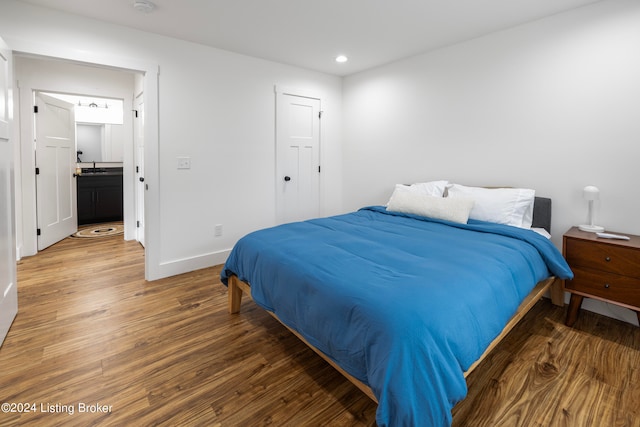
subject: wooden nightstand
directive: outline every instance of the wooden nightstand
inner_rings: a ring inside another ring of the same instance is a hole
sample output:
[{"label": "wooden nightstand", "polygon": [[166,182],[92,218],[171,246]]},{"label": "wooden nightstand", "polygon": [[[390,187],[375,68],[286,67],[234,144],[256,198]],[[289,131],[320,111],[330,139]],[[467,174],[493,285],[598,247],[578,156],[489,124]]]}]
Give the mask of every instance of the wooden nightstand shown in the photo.
[{"label": "wooden nightstand", "polygon": [[565,290],[571,293],[571,297],[565,325],[572,326],[576,320],[584,297],[593,298],[608,302],[634,310],[640,323],[640,237],[623,233],[611,232],[629,236],[630,240],[619,240],[600,238],[594,233],[581,231],[577,227],[573,227],[563,235],[563,254],[574,273],[574,279],[564,281]]}]

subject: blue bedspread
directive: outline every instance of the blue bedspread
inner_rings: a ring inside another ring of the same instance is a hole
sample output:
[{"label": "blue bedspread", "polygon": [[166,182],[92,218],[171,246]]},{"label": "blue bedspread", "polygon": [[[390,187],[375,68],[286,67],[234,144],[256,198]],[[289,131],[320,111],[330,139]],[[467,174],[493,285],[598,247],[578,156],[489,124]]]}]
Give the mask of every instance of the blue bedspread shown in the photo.
[{"label": "blue bedspread", "polygon": [[445,426],[451,424],[451,408],[466,396],[467,389],[463,374],[501,331],[523,299],[539,281],[551,275],[569,279],[573,274],[559,252],[549,240],[530,230],[470,220],[467,225],[386,211],[385,207],[373,206],[349,214],[288,224],[251,233],[240,240],[233,249],[222,272],[223,283],[232,273],[250,284],[253,300],[303,336],[352,375],[370,386],[379,402],[376,419],[379,426]]}]

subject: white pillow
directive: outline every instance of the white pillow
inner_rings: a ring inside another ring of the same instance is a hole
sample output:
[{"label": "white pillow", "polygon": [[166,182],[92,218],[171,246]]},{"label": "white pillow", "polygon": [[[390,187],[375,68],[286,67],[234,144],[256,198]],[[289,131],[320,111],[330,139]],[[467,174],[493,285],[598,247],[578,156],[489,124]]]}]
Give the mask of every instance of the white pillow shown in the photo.
[{"label": "white pillow", "polygon": [[421,183],[416,183],[411,185],[410,187],[424,194],[438,197],[442,197],[449,181],[443,180],[433,181]]},{"label": "white pillow", "polygon": [[546,229],[542,228],[532,227],[531,230],[539,234],[548,239],[551,239],[552,236],[548,233]]},{"label": "white pillow", "polygon": [[535,191],[531,189],[513,188],[500,188],[492,189],[477,187],[469,187],[457,184],[452,184],[448,186],[448,197],[453,198],[457,198],[461,197],[474,199],[475,203],[469,217],[473,219],[509,225],[517,227],[529,229],[531,226],[533,218],[533,207],[535,195]]},{"label": "white pillow", "polygon": [[412,190],[409,186],[397,185],[387,205],[387,210],[392,211],[416,215],[466,224],[470,213],[474,203],[472,199],[464,198],[446,198],[424,194],[418,191]]}]

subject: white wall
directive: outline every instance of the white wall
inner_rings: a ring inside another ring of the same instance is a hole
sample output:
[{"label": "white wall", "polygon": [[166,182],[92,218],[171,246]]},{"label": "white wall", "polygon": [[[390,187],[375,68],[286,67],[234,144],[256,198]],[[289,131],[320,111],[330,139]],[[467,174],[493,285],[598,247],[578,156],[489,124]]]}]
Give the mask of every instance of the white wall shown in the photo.
[{"label": "white wall", "polygon": [[[587,205],[582,199],[582,187],[595,184],[602,191],[595,221],[610,230],[640,234],[640,43],[640,1],[610,0],[421,55],[345,78],[343,85],[344,145],[345,182],[343,193],[345,208],[385,203],[395,184],[436,179],[443,179],[473,185],[502,185],[535,188],[538,195],[553,198],[553,240],[560,248],[562,235],[570,226],[585,222]],[[618,314],[635,323],[635,315],[625,309]]]},{"label": "white wall", "polygon": [[[153,245],[156,251],[152,278],[166,276],[222,262],[237,239],[248,232],[275,223],[275,84],[321,94],[323,106],[321,194],[324,214],[341,212],[341,154],[341,82],[340,78],[186,42],[85,19],[10,0],[3,1],[0,5],[0,34],[10,45],[27,46],[31,53],[55,56],[60,49],[73,52],[75,57],[110,64],[113,58],[129,58],[159,65],[158,100],[159,105],[157,161],[159,176],[150,182],[149,196],[158,191],[151,204],[159,218],[157,225],[148,223],[147,254]],[[191,156],[191,170],[177,170],[178,156]],[[214,238],[213,226],[223,224],[223,237]]]},{"label": "white wall", "polygon": [[343,193],[345,204],[353,208],[368,203],[381,203],[389,196],[394,183],[439,178],[471,184],[525,186],[537,189],[537,194],[554,198],[554,234],[559,237],[567,227],[585,220],[586,205],[581,199],[581,189],[588,184],[597,185],[602,192],[598,221],[608,228],[640,234],[640,196],[638,159],[640,155],[640,48],[640,3],[633,1],[608,1],[402,61],[346,78],[344,83],[345,163],[345,186]]}]

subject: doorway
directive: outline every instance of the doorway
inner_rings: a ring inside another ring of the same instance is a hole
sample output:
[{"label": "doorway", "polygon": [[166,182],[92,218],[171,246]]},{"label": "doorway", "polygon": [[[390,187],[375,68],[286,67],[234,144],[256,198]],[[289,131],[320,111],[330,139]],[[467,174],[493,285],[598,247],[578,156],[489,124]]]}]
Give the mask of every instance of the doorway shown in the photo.
[{"label": "doorway", "polygon": [[[144,73],[128,70],[103,68],[61,59],[16,55],[16,75],[20,82],[19,95],[20,115],[25,118],[33,116],[33,92],[44,90],[50,93],[73,95],[83,94],[92,97],[122,100],[125,112],[120,129],[104,129],[111,139],[123,139],[124,143],[120,153],[123,179],[123,220],[125,224],[125,240],[131,240],[136,238],[135,220],[136,208],[134,177],[133,109],[134,93],[140,93],[145,84]],[[20,130],[22,145],[21,149],[22,155],[22,212],[17,213],[21,216],[23,227],[21,256],[35,255],[37,251],[37,206],[35,198],[36,190],[36,178],[28,171],[33,171],[36,164],[35,147],[31,148],[32,135],[34,131],[33,120],[22,120]],[[105,147],[104,151],[118,151],[115,146]],[[87,99],[80,102],[88,104],[93,103]],[[74,167],[77,158],[73,157]],[[87,88],[92,89],[88,94]]]},{"label": "doorway", "polygon": [[124,121],[123,100],[86,95],[35,92],[34,120],[36,139],[36,195],[38,230],[38,251],[42,250],[77,232],[79,226],[109,222],[123,222],[123,159],[125,141],[130,139],[124,137]]}]

